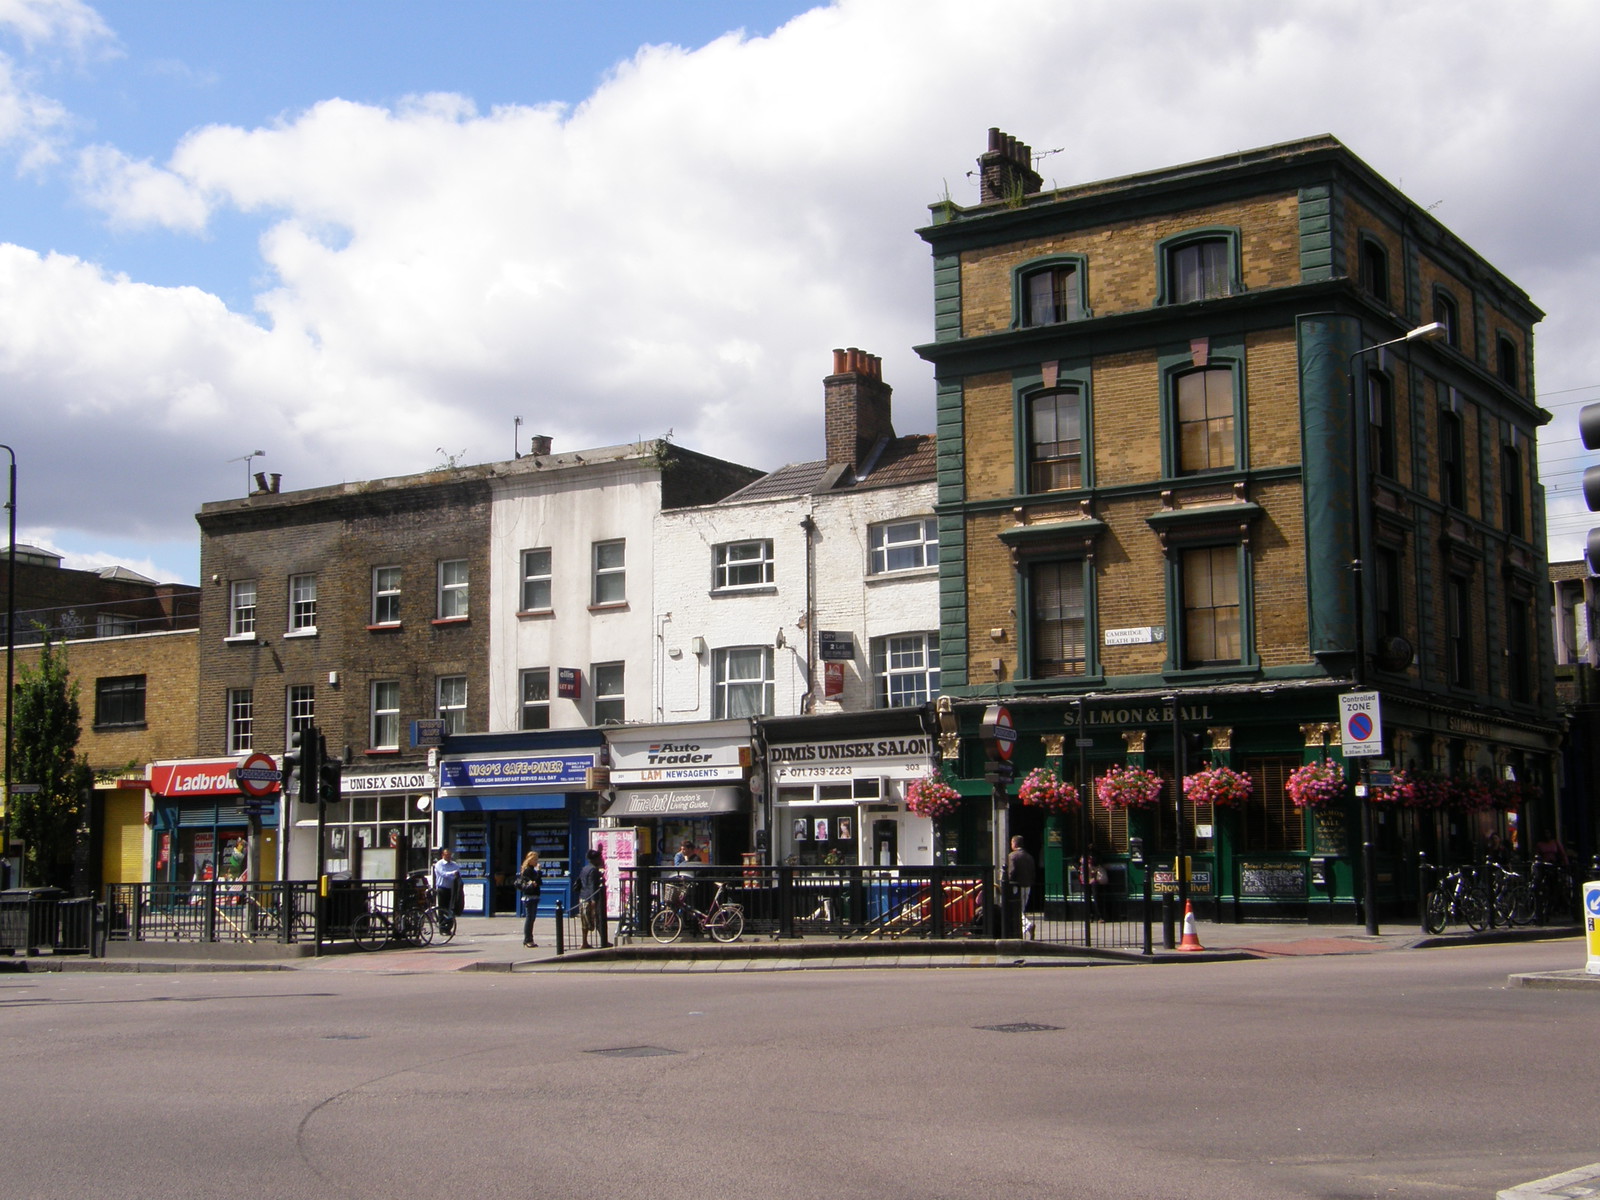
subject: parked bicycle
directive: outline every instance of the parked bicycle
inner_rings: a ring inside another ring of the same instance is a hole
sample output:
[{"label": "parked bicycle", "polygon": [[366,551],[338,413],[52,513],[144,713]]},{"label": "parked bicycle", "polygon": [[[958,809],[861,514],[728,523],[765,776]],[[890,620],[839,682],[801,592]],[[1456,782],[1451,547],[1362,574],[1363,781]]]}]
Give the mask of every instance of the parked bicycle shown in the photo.
[{"label": "parked bicycle", "polygon": [[707,910],[699,910],[689,900],[687,887],[669,887],[663,905],[653,915],[650,929],[652,937],[663,945],[678,941],[691,921],[719,942],[732,942],[741,936],[744,928],[744,906],[726,901],[727,885],[719,882],[711,904]]},{"label": "parked bicycle", "polygon": [[426,947],[435,943],[448,944],[457,931],[457,919],[449,906],[439,907],[437,892],[415,872],[408,887],[399,889],[396,912],[374,909],[357,917],[352,926],[352,937],[359,949],[373,951],[386,949],[390,945]]},{"label": "parked bicycle", "polygon": [[1471,868],[1456,868],[1445,874],[1428,894],[1425,909],[1425,927],[1429,933],[1439,934],[1452,922],[1464,923],[1475,932],[1485,930],[1489,921],[1489,902],[1478,885],[1475,874]]},{"label": "parked bicycle", "polygon": [[[254,886],[243,883],[219,887],[215,900],[216,919],[245,940],[273,940],[280,937],[282,919],[275,896],[268,894],[267,903],[263,903]],[[311,914],[290,908],[289,925],[292,938],[311,936],[314,921]]]}]

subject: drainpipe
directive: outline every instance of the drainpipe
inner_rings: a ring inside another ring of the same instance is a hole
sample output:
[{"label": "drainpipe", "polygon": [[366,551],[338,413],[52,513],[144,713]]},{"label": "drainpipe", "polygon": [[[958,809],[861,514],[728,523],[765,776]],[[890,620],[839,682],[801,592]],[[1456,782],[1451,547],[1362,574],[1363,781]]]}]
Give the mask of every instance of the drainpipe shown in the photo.
[{"label": "drainpipe", "polygon": [[806,553],[805,576],[806,591],[805,614],[805,651],[806,689],[801,698],[800,711],[802,715],[810,713],[815,706],[814,660],[814,649],[817,643],[815,624],[815,538],[817,527],[809,512],[799,524],[806,536]]}]

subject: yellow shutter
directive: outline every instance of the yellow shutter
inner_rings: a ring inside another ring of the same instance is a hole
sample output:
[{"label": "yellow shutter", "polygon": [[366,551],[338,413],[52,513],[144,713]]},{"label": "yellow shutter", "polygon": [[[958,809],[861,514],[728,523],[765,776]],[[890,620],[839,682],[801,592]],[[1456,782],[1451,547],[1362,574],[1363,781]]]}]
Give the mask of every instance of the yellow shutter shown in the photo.
[{"label": "yellow shutter", "polygon": [[108,884],[146,881],[146,868],[144,858],[145,834],[143,792],[107,792],[104,801],[104,830],[102,864],[103,881]]}]

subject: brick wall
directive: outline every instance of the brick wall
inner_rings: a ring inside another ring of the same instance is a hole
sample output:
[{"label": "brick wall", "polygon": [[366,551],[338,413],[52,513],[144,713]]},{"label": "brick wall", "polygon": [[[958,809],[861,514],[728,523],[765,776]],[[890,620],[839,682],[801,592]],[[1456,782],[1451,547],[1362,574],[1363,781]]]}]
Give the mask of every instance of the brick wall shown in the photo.
[{"label": "brick wall", "polygon": [[[63,644],[71,679],[78,685],[82,728],[78,751],[96,771],[113,771],[132,766],[134,774],[142,775],[145,763],[158,759],[195,756],[197,717],[198,632],[189,630],[76,641]],[[141,726],[96,728],[96,684],[99,679],[144,675],[146,720]],[[14,657],[19,680],[24,666],[37,666],[39,648],[19,646]]]}]

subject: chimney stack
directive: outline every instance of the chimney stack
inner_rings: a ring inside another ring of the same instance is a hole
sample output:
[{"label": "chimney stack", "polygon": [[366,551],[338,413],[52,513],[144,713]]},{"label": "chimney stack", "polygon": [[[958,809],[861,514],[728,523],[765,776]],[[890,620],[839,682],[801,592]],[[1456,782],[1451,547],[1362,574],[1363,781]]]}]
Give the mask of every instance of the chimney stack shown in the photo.
[{"label": "chimney stack", "polygon": [[857,471],[881,439],[895,437],[891,419],[891,388],[882,381],[881,358],[853,348],[833,350],[833,373],[824,379],[825,399],[825,452],[828,463],[846,463]]},{"label": "chimney stack", "polygon": [[980,173],[980,203],[1013,200],[1019,201],[1022,197],[1038,193],[1042,186],[1042,178],[1032,167],[1031,147],[1002,132],[999,128],[991,127],[988,132],[988,150],[977,160]]},{"label": "chimney stack", "polygon": [[530,439],[530,454],[534,456],[549,456],[552,451],[552,437],[548,435],[533,435]]}]

